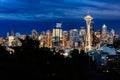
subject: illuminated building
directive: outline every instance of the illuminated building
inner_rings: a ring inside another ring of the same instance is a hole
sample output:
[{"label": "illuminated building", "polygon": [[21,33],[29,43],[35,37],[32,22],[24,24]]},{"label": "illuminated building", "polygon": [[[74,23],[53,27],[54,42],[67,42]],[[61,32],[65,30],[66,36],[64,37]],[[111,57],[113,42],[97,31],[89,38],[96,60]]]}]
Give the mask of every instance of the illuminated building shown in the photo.
[{"label": "illuminated building", "polygon": [[0,45],[3,46],[4,46],[4,43],[3,45],[4,41],[3,37],[0,37]]},{"label": "illuminated building", "polygon": [[62,43],[63,49],[68,48],[67,45],[67,43],[69,35],[67,31],[63,31],[63,38]]},{"label": "illuminated building", "polygon": [[99,30],[98,30],[94,33],[96,37],[100,39],[101,35],[101,31]]},{"label": "illuminated building", "polygon": [[93,45],[96,46],[100,44],[101,33],[100,30],[98,30],[95,32],[94,33]]},{"label": "illuminated building", "polygon": [[93,46],[93,42],[94,32],[94,23],[95,22],[91,21],[90,28],[90,32],[91,42]]},{"label": "illuminated building", "polygon": [[46,33],[46,47],[51,48],[52,46],[52,36],[50,31],[49,29]]},{"label": "illuminated building", "polygon": [[79,45],[82,49],[83,48],[85,47],[85,42],[86,30],[84,27],[81,27],[79,33],[79,43],[80,41]]},{"label": "illuminated building", "polygon": [[22,42],[17,38],[19,37],[15,37],[15,44],[16,42],[15,46],[22,46]]},{"label": "illuminated building", "polygon": [[112,32],[109,32],[108,39],[108,43],[106,44],[113,44],[113,36]]},{"label": "illuminated building", "polygon": [[20,40],[25,40],[26,36],[24,35],[25,36],[21,35],[19,35],[21,34],[17,32],[14,37],[14,34],[13,29],[10,34],[10,36],[8,32],[7,34],[7,37],[4,41],[4,46],[14,47],[19,46],[23,45],[21,44],[23,43],[19,40],[22,39]]},{"label": "illuminated building", "polygon": [[70,40],[66,42],[67,46],[66,44],[66,48],[71,48],[71,41]]},{"label": "illuminated building", "polygon": [[44,31],[42,31],[39,37],[40,43],[39,47],[47,47],[46,40],[46,35]]},{"label": "illuminated building", "polygon": [[108,40],[108,44],[113,44],[114,39],[115,35],[115,31],[112,29],[110,33],[109,39]]},{"label": "illuminated building", "polygon": [[92,45],[91,47],[92,43],[91,39],[90,35],[91,37],[90,30],[91,21],[93,18],[89,15],[85,16],[84,18],[86,21],[87,29],[86,38],[85,47],[85,51],[87,51],[91,50],[91,49]]},{"label": "illuminated building", "polygon": [[7,38],[9,36],[9,32],[7,32]]},{"label": "illuminated building", "polygon": [[113,28],[111,31],[112,36],[114,37],[115,36],[115,32]]},{"label": "illuminated building", "polygon": [[8,39],[8,46],[13,46],[13,44],[15,40],[14,41],[14,36],[9,36]]},{"label": "illuminated building", "polygon": [[25,40],[27,35],[23,34],[19,35],[21,36],[18,36],[19,39],[24,40]]},{"label": "illuminated building", "polygon": [[31,34],[31,38],[34,40],[38,40],[39,36],[38,32],[34,29],[33,29]]},{"label": "illuminated building", "polygon": [[78,29],[71,29],[70,32],[70,36],[71,36],[73,41],[76,42],[78,41]]},{"label": "illuminated building", "polygon": [[80,30],[79,35],[85,36],[86,34],[86,29],[83,27],[81,27]]},{"label": "illuminated building", "polygon": [[10,34],[10,36],[8,36],[8,46],[13,47],[11,46],[15,46],[15,39],[13,29]]},{"label": "illuminated building", "polygon": [[52,34],[53,44],[56,48],[56,46],[60,46],[62,42],[63,33],[62,28],[62,23],[56,23],[56,28],[53,29]]},{"label": "illuminated building", "polygon": [[106,35],[107,31],[107,26],[104,24],[102,27],[102,35]]},{"label": "illuminated building", "polygon": [[71,29],[69,32],[70,39],[71,43],[71,47],[74,48],[79,46],[75,44],[78,44],[78,29]]},{"label": "illuminated building", "polygon": [[107,31],[107,26],[104,24],[102,27],[102,31],[100,43],[101,43],[101,46],[108,44],[112,44],[113,43],[113,39],[111,35],[110,37],[110,32]]}]

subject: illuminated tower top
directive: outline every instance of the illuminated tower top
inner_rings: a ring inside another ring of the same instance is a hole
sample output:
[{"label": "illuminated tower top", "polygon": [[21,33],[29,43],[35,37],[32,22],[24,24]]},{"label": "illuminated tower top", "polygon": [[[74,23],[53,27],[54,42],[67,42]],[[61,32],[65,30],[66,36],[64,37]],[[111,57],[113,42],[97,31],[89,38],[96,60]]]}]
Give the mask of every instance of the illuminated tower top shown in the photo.
[{"label": "illuminated tower top", "polygon": [[62,23],[56,23],[56,28],[61,28],[62,27]]},{"label": "illuminated tower top", "polygon": [[102,27],[102,29],[107,29],[107,26],[104,24]]},{"label": "illuminated tower top", "polygon": [[102,27],[102,34],[105,35],[106,35],[107,31],[107,26],[104,24]]},{"label": "illuminated tower top", "polygon": [[93,18],[93,17],[89,15],[88,15],[83,18],[87,21],[94,19]]}]

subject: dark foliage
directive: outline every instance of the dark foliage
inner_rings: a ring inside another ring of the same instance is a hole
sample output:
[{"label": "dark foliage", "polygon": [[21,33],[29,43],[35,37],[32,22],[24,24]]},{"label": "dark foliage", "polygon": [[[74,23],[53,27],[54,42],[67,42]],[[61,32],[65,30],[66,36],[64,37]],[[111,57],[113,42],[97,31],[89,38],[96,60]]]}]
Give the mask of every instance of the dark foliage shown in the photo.
[{"label": "dark foliage", "polygon": [[[9,54],[8,51],[6,51],[4,47],[0,46],[0,72],[2,76],[2,77],[7,78],[8,76],[13,78],[14,77],[26,79],[39,79],[37,78],[44,80],[49,79],[56,80],[60,79],[62,80],[66,79],[66,80],[70,79],[75,80],[79,80],[83,78],[85,79],[89,78],[90,80],[91,76],[90,77],[91,73],[88,73],[93,70],[94,70],[94,63],[89,56],[86,55],[82,49],[80,53],[79,52],[79,51],[75,49],[71,52],[71,57],[64,58],[64,56],[59,53],[54,54],[54,50],[52,53],[49,48],[44,48],[46,47],[39,48],[39,41],[33,40],[31,38],[27,37],[26,40],[21,40],[23,44],[21,47],[14,47],[15,51],[15,54],[13,55],[7,55]],[[95,74],[94,72],[91,74]],[[95,78],[91,79],[94,80],[94,79]],[[88,77],[85,77],[86,76]]]}]

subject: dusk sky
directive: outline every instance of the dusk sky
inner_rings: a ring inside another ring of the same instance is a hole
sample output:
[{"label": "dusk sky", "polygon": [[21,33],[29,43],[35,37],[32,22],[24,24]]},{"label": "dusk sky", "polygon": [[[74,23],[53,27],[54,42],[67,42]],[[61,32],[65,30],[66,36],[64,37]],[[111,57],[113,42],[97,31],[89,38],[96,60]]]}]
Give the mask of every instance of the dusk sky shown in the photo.
[{"label": "dusk sky", "polygon": [[[32,32],[30,31],[34,28],[39,30],[37,31],[39,31],[55,27],[55,25],[52,25],[57,23],[46,23],[44,22],[59,21],[74,22],[78,22],[81,24],[76,24],[77,28],[84,25],[85,27],[84,16],[88,14],[88,13],[93,16],[95,24],[100,27],[103,25],[101,24],[107,24],[108,27],[115,28],[116,30],[120,30],[119,28],[120,26],[120,0],[0,0],[0,36],[5,35],[6,35],[6,32],[10,32],[11,29],[15,30],[17,32],[25,33]],[[103,22],[98,22],[98,20],[102,21]],[[68,23],[67,24],[64,23],[66,26]],[[71,24],[71,26],[75,26]],[[70,22],[69,24],[70,26]],[[84,22],[81,22],[82,21]],[[45,23],[42,23],[43,22]]]}]

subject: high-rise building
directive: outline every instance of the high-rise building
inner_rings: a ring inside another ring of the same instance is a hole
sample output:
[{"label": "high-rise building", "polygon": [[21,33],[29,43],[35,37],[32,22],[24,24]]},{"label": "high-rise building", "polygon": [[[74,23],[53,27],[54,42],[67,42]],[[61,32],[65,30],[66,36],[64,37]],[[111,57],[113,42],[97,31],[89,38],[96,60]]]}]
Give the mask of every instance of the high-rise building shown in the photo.
[{"label": "high-rise building", "polygon": [[12,35],[8,37],[8,46],[12,47],[14,45],[15,41],[14,35],[13,37]]},{"label": "high-rise building", "polygon": [[39,47],[46,47],[46,33],[43,31],[42,31],[39,37],[40,43]]},{"label": "high-rise building", "polygon": [[14,36],[14,32],[15,31],[11,30],[10,35],[13,36]]},{"label": "high-rise building", "polygon": [[34,28],[31,33],[31,38],[34,40],[38,40],[39,36],[38,32],[37,32]]},{"label": "high-rise building", "polygon": [[71,39],[75,42],[79,41],[78,40],[78,29],[71,29],[69,33],[71,35],[69,36],[73,38]]},{"label": "high-rise building", "polygon": [[83,18],[86,20],[87,30],[86,38],[85,47],[85,51],[87,51],[91,50],[92,46],[91,47],[92,43],[90,35],[91,37],[90,32],[90,28],[92,18],[93,20],[92,16],[88,15]]},{"label": "high-rise building", "polygon": [[100,39],[101,46],[105,45],[109,43],[109,40],[111,41],[112,40],[108,38],[110,37],[110,34],[107,30],[107,26],[104,24],[102,27],[102,31]]},{"label": "high-rise building", "polygon": [[90,28],[90,34],[92,45],[93,45],[94,32],[94,23],[95,22],[91,21]]},{"label": "high-rise building", "polygon": [[60,46],[62,43],[63,32],[62,29],[62,23],[56,23],[56,27],[53,29],[52,36],[53,40],[53,44],[56,48],[56,46]]},{"label": "high-rise building", "polygon": [[4,42],[4,38],[2,37],[0,37],[0,45],[3,46],[4,45],[3,42]]},{"label": "high-rise building", "polygon": [[80,48],[84,48],[85,46],[85,42],[86,30],[84,27],[81,27],[79,33],[79,43],[78,41]]},{"label": "high-rise building", "polygon": [[70,39],[71,43],[71,47],[74,48],[76,47],[76,44],[78,44],[78,29],[71,29],[69,32]]},{"label": "high-rise building", "polygon": [[112,36],[114,37],[115,35],[115,30],[113,28],[111,31]]},{"label": "high-rise building", "polygon": [[100,29],[99,31],[98,29],[95,33],[94,31],[93,41],[93,45],[94,47],[100,43],[101,33]]},{"label": "high-rise building", "polygon": [[67,48],[67,43],[69,35],[67,31],[63,31],[63,38],[62,43],[63,49]]},{"label": "high-rise building", "polygon": [[14,32],[15,31],[11,30],[10,35],[8,37],[8,46],[12,47],[13,46],[15,45],[15,39]]},{"label": "high-rise building", "polygon": [[108,39],[108,44],[113,44],[114,39],[115,35],[115,31],[113,29],[109,32]]},{"label": "high-rise building", "polygon": [[106,35],[107,31],[107,26],[104,24],[102,27],[102,35]]},{"label": "high-rise building", "polygon": [[47,31],[46,32],[46,47],[51,48],[52,46],[52,38],[51,31],[49,30]]}]

